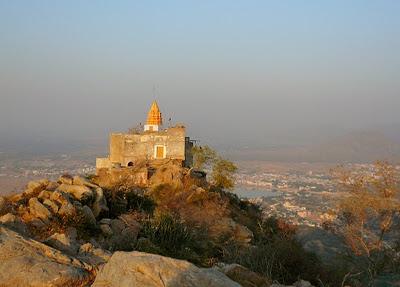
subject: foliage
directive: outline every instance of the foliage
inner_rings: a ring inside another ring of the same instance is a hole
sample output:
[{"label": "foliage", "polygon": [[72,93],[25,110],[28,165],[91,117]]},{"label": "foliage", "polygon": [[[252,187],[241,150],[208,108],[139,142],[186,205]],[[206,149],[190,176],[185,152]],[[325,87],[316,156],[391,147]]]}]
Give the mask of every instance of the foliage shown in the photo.
[{"label": "foliage", "polygon": [[206,260],[210,242],[201,228],[196,228],[180,220],[178,216],[166,213],[156,215],[154,218],[150,218],[146,221],[142,222],[143,226],[141,233],[142,236],[148,239],[150,243],[138,245],[138,250],[151,252],[180,259],[185,259],[197,264],[204,265],[205,260]]},{"label": "foliage", "polygon": [[274,281],[278,281],[281,283],[290,284],[301,278],[317,284],[324,282],[325,286],[339,286],[341,276],[337,273],[322,265],[315,255],[305,250],[295,238],[295,227],[275,218],[268,218],[264,221],[259,223],[259,228],[256,234],[256,240],[253,246],[245,248],[238,246],[233,242],[224,246],[222,250],[222,259],[224,262],[237,263]]},{"label": "foliage", "polygon": [[334,173],[338,180],[338,185],[340,190],[349,194],[339,203],[338,210],[338,220],[335,227],[335,231],[343,237],[348,246],[351,251],[349,258],[353,265],[354,273],[360,273],[360,278],[364,278],[364,284],[370,284],[374,279],[382,274],[398,272],[394,267],[399,265],[399,260],[395,250],[391,242],[390,238],[399,238],[399,229],[397,225],[400,219],[400,190],[399,171],[387,162],[377,162],[373,170],[368,173],[357,173],[353,171],[342,168],[338,168]]},{"label": "foliage", "polygon": [[127,209],[130,210],[136,210],[141,211],[152,214],[155,208],[155,203],[150,197],[136,193],[137,192],[131,192],[126,194],[127,204]]},{"label": "foliage", "polygon": [[219,188],[232,189],[234,186],[234,174],[237,170],[236,165],[232,162],[219,156],[216,151],[212,149],[208,146],[193,146],[192,150],[194,161],[194,168],[198,169],[209,168],[212,170],[211,177],[212,175],[212,182],[215,186]]},{"label": "foliage", "polygon": [[193,146],[192,150],[193,158],[193,167],[197,169],[202,169],[213,163],[217,157],[217,154],[215,150],[206,145],[207,146]]},{"label": "foliage", "polygon": [[237,169],[236,165],[232,162],[228,160],[222,158],[218,158],[214,164],[212,170],[212,180],[214,185],[220,188],[227,189],[233,189],[234,187],[234,173],[235,173]]},{"label": "foliage", "polygon": [[136,210],[145,212],[151,214],[154,210],[155,206],[155,202],[148,196],[144,195],[143,190],[131,186],[117,185],[111,188],[104,189],[104,194],[106,198],[109,209],[109,217],[114,218],[118,216],[131,210]]}]

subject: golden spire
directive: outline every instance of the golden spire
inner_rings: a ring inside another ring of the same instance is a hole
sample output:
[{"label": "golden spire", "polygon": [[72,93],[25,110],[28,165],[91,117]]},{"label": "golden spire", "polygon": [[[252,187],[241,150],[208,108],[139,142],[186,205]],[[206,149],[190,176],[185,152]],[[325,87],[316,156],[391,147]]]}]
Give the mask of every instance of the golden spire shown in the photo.
[{"label": "golden spire", "polygon": [[160,110],[156,101],[154,100],[148,113],[146,125],[162,125],[162,116]]}]

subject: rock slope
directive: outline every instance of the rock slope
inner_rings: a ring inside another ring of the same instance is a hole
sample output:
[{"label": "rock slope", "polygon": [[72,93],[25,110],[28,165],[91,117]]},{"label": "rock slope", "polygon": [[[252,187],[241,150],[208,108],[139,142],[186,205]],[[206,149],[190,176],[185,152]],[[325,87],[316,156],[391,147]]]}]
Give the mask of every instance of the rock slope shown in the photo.
[{"label": "rock slope", "polygon": [[80,286],[86,286],[93,279],[93,267],[80,261],[75,258],[68,256],[57,250],[34,240],[26,238],[15,232],[0,225],[0,286],[27,287]]}]

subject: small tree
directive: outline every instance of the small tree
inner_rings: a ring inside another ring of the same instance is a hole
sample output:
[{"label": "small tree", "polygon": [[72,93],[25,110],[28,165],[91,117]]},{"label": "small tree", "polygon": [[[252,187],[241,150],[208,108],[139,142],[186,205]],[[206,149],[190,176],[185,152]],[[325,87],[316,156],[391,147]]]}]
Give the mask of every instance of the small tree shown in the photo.
[{"label": "small tree", "polygon": [[[397,229],[394,223],[399,220],[400,210],[400,203],[399,172],[393,166],[386,162],[377,162],[372,171],[367,173],[357,172],[340,168],[335,171],[338,181],[339,190],[346,192],[348,196],[341,200],[338,206],[338,219],[337,230],[343,237],[345,241],[357,259],[365,259],[367,266],[362,271],[366,271],[371,279],[384,271],[394,263],[390,260],[394,258],[387,253],[392,251],[390,244],[386,244],[390,238],[398,238],[399,227]],[[364,268],[360,264],[358,267]]]},{"label": "small tree", "polygon": [[195,146],[192,148],[193,160],[193,167],[197,169],[202,169],[211,164],[214,163],[217,157],[217,153],[212,149],[208,146]]},{"label": "small tree", "polygon": [[218,158],[215,162],[212,169],[212,176],[213,184],[218,187],[224,189],[233,189],[234,187],[235,177],[234,179],[234,174],[237,170],[237,169],[236,165],[232,162],[228,160],[222,158]]},{"label": "small tree", "polygon": [[216,151],[208,146],[194,146],[192,150],[194,164],[194,168],[200,169],[207,168],[211,169],[212,183],[217,187],[223,189],[232,189],[234,186],[234,174],[237,169],[236,165],[232,162],[219,156]]}]

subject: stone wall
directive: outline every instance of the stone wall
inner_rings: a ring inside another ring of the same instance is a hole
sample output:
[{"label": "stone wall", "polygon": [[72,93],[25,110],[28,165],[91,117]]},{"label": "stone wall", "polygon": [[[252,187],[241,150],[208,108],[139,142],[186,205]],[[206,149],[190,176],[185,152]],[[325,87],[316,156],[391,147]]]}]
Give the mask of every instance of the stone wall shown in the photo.
[{"label": "stone wall", "polygon": [[147,168],[138,168],[140,169],[132,168],[114,168],[112,169],[97,169],[97,175],[94,181],[99,185],[104,188],[105,187],[111,187],[115,185],[120,183],[129,184],[142,187],[146,187],[149,182],[149,173]]},{"label": "stone wall", "polygon": [[156,156],[155,146],[165,146],[165,158],[170,159],[176,159],[184,161],[187,153],[185,137],[185,127],[174,127],[158,132],[145,132],[141,134],[112,133],[110,137],[110,163],[120,163],[123,167],[128,165],[131,161],[134,164],[139,161],[146,160],[154,160]]},{"label": "stone wall", "polygon": [[111,162],[109,158],[96,158],[96,168],[99,169],[107,169],[111,168]]}]

